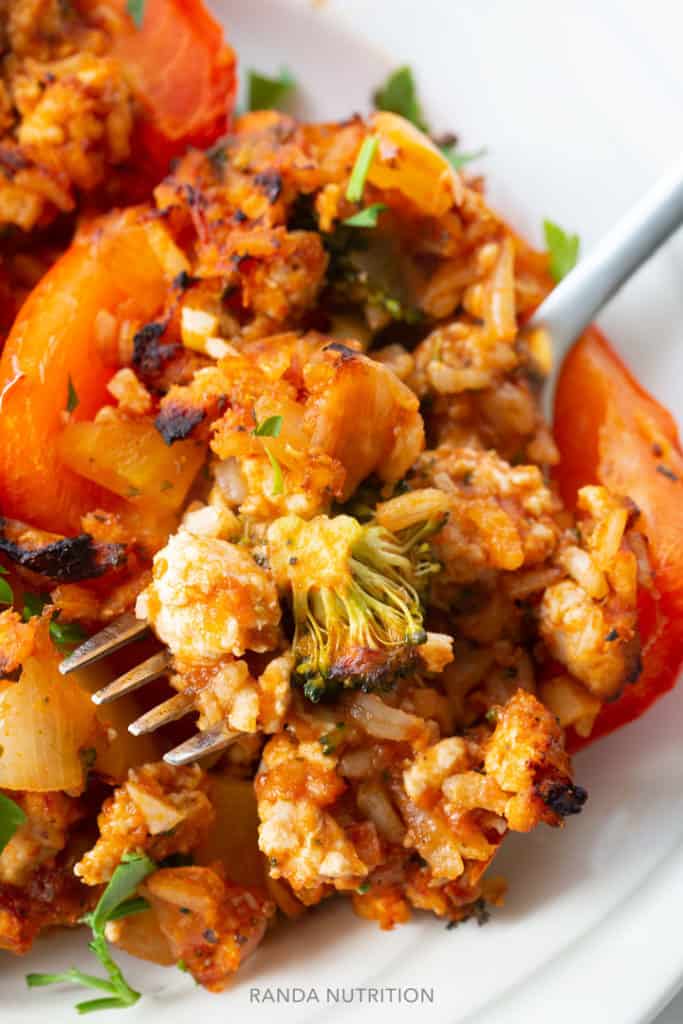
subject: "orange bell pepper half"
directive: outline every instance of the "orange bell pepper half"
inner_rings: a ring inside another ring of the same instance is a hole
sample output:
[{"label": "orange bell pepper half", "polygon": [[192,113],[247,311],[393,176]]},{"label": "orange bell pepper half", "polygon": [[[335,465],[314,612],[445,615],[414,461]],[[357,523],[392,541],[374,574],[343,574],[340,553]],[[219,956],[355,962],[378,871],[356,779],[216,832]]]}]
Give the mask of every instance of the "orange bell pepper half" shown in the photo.
[{"label": "orange bell pepper half", "polygon": [[18,314],[0,359],[0,514],[60,534],[80,533],[80,516],[96,507],[113,510],[120,499],[65,467],[59,457],[56,443],[68,420],[92,419],[99,408],[111,399],[105,388],[116,367],[107,363],[97,337],[103,323],[113,336],[125,320],[146,323],[162,308],[169,285],[150,237],[150,226],[134,208],[97,221],[89,232],[83,232],[36,286]]},{"label": "orange bell pepper half", "polygon": [[683,661],[683,456],[676,426],[670,414],[641,387],[598,330],[592,327],[571,350],[562,367],[555,400],[554,434],[562,457],[556,473],[561,494],[567,506],[574,507],[578,487],[596,482],[632,499],[641,512],[637,523],[647,540],[655,586],[639,592],[639,612],[644,664],[639,679],[625,689],[618,699],[602,707],[589,740],[572,737],[573,750],[639,717],[658,698],[674,685]]}]

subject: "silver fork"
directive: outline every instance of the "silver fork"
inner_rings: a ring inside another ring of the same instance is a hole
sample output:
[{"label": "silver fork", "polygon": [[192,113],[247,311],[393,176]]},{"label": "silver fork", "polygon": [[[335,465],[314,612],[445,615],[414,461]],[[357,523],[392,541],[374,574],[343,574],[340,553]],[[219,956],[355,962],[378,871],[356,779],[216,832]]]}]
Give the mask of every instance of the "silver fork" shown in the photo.
[{"label": "silver fork", "polygon": [[[60,663],[59,670],[64,675],[86,667],[126,646],[149,631],[150,627],[145,621],[137,619],[133,613],[125,613],[85,641]],[[172,656],[167,649],[148,658],[93,694],[92,699],[96,705],[104,705],[139,689],[148,683],[168,673],[172,664]],[[229,729],[225,723],[220,724],[199,732],[165,754],[163,759],[169,764],[181,766],[224,749],[241,734]],[[178,720],[193,710],[194,702],[190,695],[178,693],[145,713],[128,726],[129,731],[136,736],[150,733],[165,725]]]},{"label": "silver fork", "polygon": [[[597,313],[632,275],[683,222],[683,157],[563,280],[537,310],[530,322],[531,327],[545,327],[553,337],[557,366],[573,342],[588,325]],[[128,612],[87,640],[61,663],[60,670],[63,675],[83,668],[125,646],[148,631],[149,625]],[[152,656],[93,694],[92,700],[99,705],[113,701],[168,673],[172,659],[168,650]],[[209,729],[199,732],[164,755],[164,760],[173,765],[182,765],[223,750],[240,735],[223,722]],[[129,731],[135,735],[149,733],[188,714],[195,707],[191,695],[178,693],[129,724]],[[557,373],[556,369],[544,389],[546,404],[550,403]]]}]

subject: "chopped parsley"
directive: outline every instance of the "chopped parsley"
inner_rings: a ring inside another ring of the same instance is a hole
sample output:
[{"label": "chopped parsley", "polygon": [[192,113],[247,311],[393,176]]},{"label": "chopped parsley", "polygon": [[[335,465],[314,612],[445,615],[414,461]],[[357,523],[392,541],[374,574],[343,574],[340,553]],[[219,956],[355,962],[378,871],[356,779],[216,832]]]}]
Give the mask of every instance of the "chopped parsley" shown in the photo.
[{"label": "chopped parsley", "polygon": [[[274,415],[267,418],[259,424],[256,420],[256,425],[253,431],[254,436],[261,437],[270,437],[277,438],[280,434],[284,417],[280,415]],[[284,492],[284,484],[282,470],[279,462],[275,456],[270,450],[267,445],[264,445],[264,449],[269,460],[273,473],[273,483],[272,496],[278,496]]]},{"label": "chopped parsley", "polygon": [[76,647],[86,639],[87,635],[78,623],[61,623],[54,617],[50,623],[49,630],[50,636],[54,644],[60,649],[70,649]]},{"label": "chopped parsley", "polygon": [[418,97],[416,84],[412,70],[409,66],[403,66],[394,71],[385,82],[375,93],[373,98],[376,109],[399,114],[411,122],[422,131],[429,131]]},{"label": "chopped parsley", "polygon": [[327,756],[332,755],[335,751],[338,744],[343,740],[346,727],[344,722],[338,724],[329,732],[319,737],[319,741],[321,748],[323,754]]},{"label": "chopped parsley", "polygon": [[363,209],[349,218],[345,219],[342,223],[348,227],[367,228],[373,228],[377,226],[378,216],[387,209],[386,205],[382,203],[377,203]]},{"label": "chopped parsley", "polygon": [[133,20],[137,29],[141,29],[144,19],[145,14],[146,0],[127,0],[126,5],[126,9]]},{"label": "chopped parsley", "polygon": [[28,622],[32,618],[41,615],[44,607],[49,603],[49,598],[43,595],[29,592],[25,592],[24,597],[24,604],[22,614],[22,618],[24,622]]},{"label": "chopped parsley", "polygon": [[14,596],[12,588],[6,580],[1,577],[7,575],[7,571],[4,567],[0,566],[0,604],[5,605],[12,605],[14,598]]},{"label": "chopped parsley", "polygon": [[273,78],[250,69],[248,73],[248,109],[252,111],[274,109],[279,109],[282,103],[296,88],[296,81],[291,73],[283,67],[278,78]]},{"label": "chopped parsley", "polygon": [[277,438],[280,434],[284,417],[280,415],[274,415],[267,418],[263,421],[257,424],[253,432],[255,436],[264,437],[264,436]]},{"label": "chopped parsley", "polygon": [[75,388],[70,374],[68,374],[68,381],[66,411],[70,414],[76,409],[79,404],[79,398]]},{"label": "chopped parsley", "polygon": [[480,158],[487,153],[487,149],[483,147],[478,150],[469,152],[459,152],[455,146],[445,146],[440,148],[443,154],[449,161],[454,168],[459,171],[467,164]]},{"label": "chopped parsley", "polygon": [[5,795],[0,792],[0,854],[12,838],[15,833],[26,821],[26,814],[15,802]]},{"label": "chopped parsley", "polygon": [[367,176],[376,153],[379,142],[377,136],[368,136],[364,140],[359,150],[349,181],[346,192],[346,199],[350,202],[358,202],[362,201]]},{"label": "chopped parsley", "polygon": [[266,445],[265,450],[273,472],[273,484],[272,495],[277,496],[284,493],[284,484],[282,470],[279,462]]},{"label": "chopped parsley", "polygon": [[[375,107],[379,110],[392,112],[401,115],[422,131],[432,136],[431,129],[425,117],[418,95],[415,78],[410,66],[403,66],[394,71],[373,96]],[[459,171],[467,164],[483,156],[486,152],[485,148],[469,152],[459,152],[453,141],[447,142],[432,138],[441,151],[455,169]]]},{"label": "chopped parsley", "polygon": [[133,895],[140,883],[156,869],[156,864],[144,854],[125,854],[119,864],[93,912],[86,914],[82,921],[92,929],[93,938],[89,945],[90,950],[96,955],[106,970],[107,978],[86,974],[75,968],[60,973],[48,974],[27,974],[26,979],[28,987],[40,987],[56,983],[71,982],[108,993],[105,997],[81,1002],[76,1005],[77,1013],[82,1014],[102,1009],[123,1008],[135,1005],[141,994],[131,988],[124,978],[120,969],[111,957],[105,937],[105,927],[108,922],[147,909],[146,901]]},{"label": "chopped parsley", "polygon": [[580,245],[580,237],[576,234],[568,234],[558,225],[549,220],[544,220],[543,225],[546,243],[550,256],[550,272],[556,282],[561,281],[574,267],[578,260]]}]

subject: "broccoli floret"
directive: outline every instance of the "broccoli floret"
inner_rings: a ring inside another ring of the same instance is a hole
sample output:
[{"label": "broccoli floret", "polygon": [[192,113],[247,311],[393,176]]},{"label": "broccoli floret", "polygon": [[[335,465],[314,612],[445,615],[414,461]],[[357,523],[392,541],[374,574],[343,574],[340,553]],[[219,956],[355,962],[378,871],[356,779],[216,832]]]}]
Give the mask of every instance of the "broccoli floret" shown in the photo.
[{"label": "broccoli floret", "polygon": [[428,639],[423,624],[422,592],[431,573],[436,570],[426,538],[442,523],[423,523],[397,536],[375,522],[362,523],[347,514],[332,517],[320,516],[307,522],[294,515],[280,518],[268,530],[269,562],[280,587],[291,591],[294,626],[295,679],[303,686],[305,696],[312,702],[335,696],[342,688],[361,688],[364,692],[389,688],[398,678],[416,669],[418,647]]}]

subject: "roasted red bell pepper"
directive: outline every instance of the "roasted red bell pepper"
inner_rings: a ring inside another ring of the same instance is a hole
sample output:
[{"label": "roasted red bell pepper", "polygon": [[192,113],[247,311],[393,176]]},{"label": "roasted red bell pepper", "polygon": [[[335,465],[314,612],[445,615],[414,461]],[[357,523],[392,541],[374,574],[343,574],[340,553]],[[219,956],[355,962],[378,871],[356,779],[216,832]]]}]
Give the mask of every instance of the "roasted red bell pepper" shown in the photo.
[{"label": "roasted red bell pepper", "polygon": [[115,496],[68,469],[59,459],[56,441],[68,419],[91,419],[106,401],[112,401],[105,388],[115,369],[115,362],[107,359],[102,334],[115,338],[126,321],[146,323],[162,308],[170,283],[150,236],[155,224],[134,208],[96,221],[91,230],[83,232],[40,281],[19,312],[0,358],[0,515],[20,520],[56,533],[79,533],[81,515],[95,508],[112,509]]},{"label": "roasted red bell pepper", "polygon": [[[237,83],[235,53],[224,40],[222,29],[200,0],[145,0],[143,20],[138,27],[127,12],[126,0],[80,0],[80,8],[95,21],[101,21],[112,40],[112,52],[120,61],[130,82],[140,113],[135,127],[132,147],[135,173],[142,171],[148,183],[154,184],[167,173],[169,161],[191,145],[205,148],[227,130],[235,101]],[[114,10],[116,17],[105,17],[107,8]]]},{"label": "roasted red bell pepper", "polygon": [[[573,508],[578,487],[596,482],[632,499],[641,512],[637,524],[647,539],[655,586],[639,592],[640,629],[643,646],[643,669],[637,682],[627,686],[619,699],[602,707],[589,742],[638,717],[659,697],[674,685],[683,661],[683,458],[676,425],[670,414],[641,387],[598,330],[592,327],[573,347],[562,368],[555,400],[554,430],[561,457],[556,477],[564,501]],[[573,737],[574,750],[587,742]]]}]

